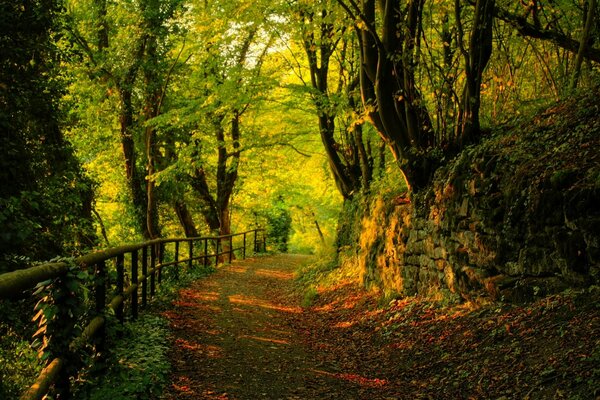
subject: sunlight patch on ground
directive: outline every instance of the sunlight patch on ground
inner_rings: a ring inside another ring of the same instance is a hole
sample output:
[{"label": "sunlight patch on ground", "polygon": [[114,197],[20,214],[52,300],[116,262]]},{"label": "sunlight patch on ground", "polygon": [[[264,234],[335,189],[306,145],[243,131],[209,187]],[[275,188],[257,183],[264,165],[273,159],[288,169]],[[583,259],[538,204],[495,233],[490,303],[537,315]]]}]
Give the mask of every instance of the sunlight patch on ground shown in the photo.
[{"label": "sunlight patch on ground", "polygon": [[269,309],[286,312],[293,313],[301,313],[302,311],[300,307],[291,307],[280,305],[274,304],[267,301],[255,298],[243,296],[244,295],[234,295],[228,297],[230,302],[236,304],[240,304],[250,306],[254,306]]},{"label": "sunlight patch on ground", "polygon": [[219,298],[219,293],[214,291],[200,291],[186,290],[180,292],[180,297],[185,299],[205,301],[217,301]]},{"label": "sunlight patch on ground", "polygon": [[248,267],[232,265],[228,267],[227,266],[227,271],[230,272],[242,273],[246,273],[248,269]]},{"label": "sunlight patch on ground", "polygon": [[294,278],[294,273],[292,272],[286,272],[274,270],[261,269],[257,269],[255,272],[256,275],[271,278],[281,279],[284,280],[290,280]]},{"label": "sunlight patch on ground", "polygon": [[333,373],[325,371],[319,370],[311,370],[317,374],[329,376],[346,381],[358,384],[362,386],[369,387],[383,387],[389,383],[387,380],[378,378],[368,378],[361,376],[357,374],[345,373]]},{"label": "sunlight patch on ground", "polygon": [[178,393],[191,395],[192,394],[196,394],[194,390],[190,388],[191,379],[188,377],[184,376],[180,376],[177,378],[177,382],[172,384],[172,386]]},{"label": "sunlight patch on ground", "polygon": [[289,345],[289,343],[287,340],[270,338],[256,336],[248,335],[242,335],[237,337],[240,339],[250,339],[258,341],[271,343]]},{"label": "sunlight patch on ground", "polygon": [[182,300],[173,302],[173,305],[177,307],[194,307],[198,306],[198,303],[194,302],[186,301],[180,301]]},{"label": "sunlight patch on ground", "polygon": [[329,303],[314,308],[315,311],[319,312],[323,311],[325,312],[330,311],[334,309],[344,309],[348,310],[356,308],[362,300],[367,298],[367,296],[362,294],[357,294],[359,295],[354,295],[349,297],[340,299],[336,299]]},{"label": "sunlight patch on ground", "polygon": [[271,333],[288,337],[292,335],[292,332],[287,330],[273,329],[273,328],[269,326],[267,327],[257,327],[256,331],[263,332],[267,332]]},{"label": "sunlight patch on ground", "polygon": [[196,305],[195,308],[199,310],[209,310],[209,311],[217,313],[222,311],[222,309],[220,306],[211,304],[199,304],[201,305]]},{"label": "sunlight patch on ground", "polygon": [[343,322],[339,322],[333,325],[334,328],[338,328],[342,329],[344,328],[348,328],[354,325],[355,325],[356,321],[341,321]]},{"label": "sunlight patch on ground", "polygon": [[214,359],[223,357],[223,349],[218,346],[201,343],[190,341],[183,339],[179,338],[174,342],[177,346],[188,351],[193,351],[198,352],[205,355],[210,358],[214,358]]}]

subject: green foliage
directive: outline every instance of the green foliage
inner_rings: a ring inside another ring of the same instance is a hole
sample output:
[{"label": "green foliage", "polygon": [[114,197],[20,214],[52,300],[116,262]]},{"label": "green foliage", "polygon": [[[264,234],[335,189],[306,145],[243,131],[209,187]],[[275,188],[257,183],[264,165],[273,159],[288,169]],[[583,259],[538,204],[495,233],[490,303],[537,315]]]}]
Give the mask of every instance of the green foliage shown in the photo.
[{"label": "green foliage", "polygon": [[24,6],[19,3],[3,2],[0,7],[0,47],[2,54],[0,61],[0,128],[2,134],[0,168],[0,223],[4,227],[0,239],[0,273],[23,265],[13,265],[16,258],[23,255],[36,260],[73,253],[94,243],[94,239],[89,229],[89,216],[87,207],[92,199],[91,182],[85,178],[69,144],[64,140],[59,122],[58,102],[64,91],[64,85],[58,68],[65,55],[57,46],[57,35],[60,28],[61,1],[47,3],[34,2]]},{"label": "green foliage", "polygon": [[69,270],[64,276],[39,283],[36,288],[33,296],[41,296],[35,307],[36,313],[32,320],[37,324],[37,331],[34,333],[32,347],[37,349],[39,359],[47,363],[57,356],[65,359],[68,371],[74,373],[78,367],[78,357],[68,350],[71,342],[81,334],[90,306],[88,299],[88,291],[86,283],[90,282],[90,275],[84,271],[71,259],[55,259],[54,262],[66,262],[70,264]]},{"label": "green foliage", "polygon": [[292,220],[289,209],[288,208],[281,197],[267,210],[266,221],[267,219],[267,233],[270,244],[275,247],[275,251],[288,252],[288,243],[290,235]]},{"label": "green foliage", "polygon": [[329,249],[329,251],[322,251],[310,262],[302,265],[297,272],[297,281],[305,290],[304,298],[309,303],[316,300],[318,294],[316,290],[316,287],[323,283],[332,272],[338,269],[338,264],[334,253],[334,249]]},{"label": "green foliage", "polygon": [[[16,398],[31,385],[45,364],[55,357],[61,357],[66,360],[67,373],[73,373],[81,366],[80,357],[86,358],[86,354],[73,354],[69,352],[69,345],[81,332],[89,307],[86,285],[90,277],[70,260],[57,258],[51,261],[72,263],[70,269],[65,276],[43,282],[37,285],[34,297],[39,298],[34,308],[35,316],[31,319],[32,299],[0,303],[0,374],[0,398]],[[31,320],[36,324],[32,330]],[[30,337],[34,338],[32,345]]]},{"label": "green foliage", "polygon": [[168,330],[168,322],[163,318],[155,315],[144,314],[136,321],[120,326],[116,322],[110,330],[111,352],[105,361],[106,369],[97,370],[93,369],[80,378],[75,394],[79,399],[101,400],[110,399],[119,400],[156,398],[167,380],[170,366],[167,356],[168,342],[167,338]]},{"label": "green foliage", "polygon": [[[108,340],[109,345],[107,358],[100,361],[96,360],[94,365],[78,377],[75,390],[75,398],[95,400],[114,399],[155,399],[167,382],[170,365],[167,353],[169,345],[167,320],[154,313],[144,313],[136,320],[120,325],[114,317],[108,316]],[[173,306],[171,302],[177,295],[178,289],[213,272],[215,268],[209,267],[205,268],[199,264],[194,264],[193,268],[180,271],[179,280],[175,280],[172,267],[164,271],[163,279],[152,305],[154,310]]]},{"label": "green foliage", "polygon": [[[28,340],[24,340],[22,333],[25,328],[14,321],[10,321],[13,326],[7,324],[8,320],[3,319],[0,323],[0,366],[0,398],[5,399],[16,399],[35,379],[41,370],[42,366],[38,359],[36,351],[32,349]],[[9,312],[13,313],[20,308],[11,308]],[[15,329],[15,325],[20,327]]]},{"label": "green foliage", "polygon": [[359,195],[348,201],[344,202],[342,211],[339,218],[335,245],[339,252],[349,248],[353,248],[358,242],[360,235],[361,219],[366,210],[367,205],[365,196]]}]

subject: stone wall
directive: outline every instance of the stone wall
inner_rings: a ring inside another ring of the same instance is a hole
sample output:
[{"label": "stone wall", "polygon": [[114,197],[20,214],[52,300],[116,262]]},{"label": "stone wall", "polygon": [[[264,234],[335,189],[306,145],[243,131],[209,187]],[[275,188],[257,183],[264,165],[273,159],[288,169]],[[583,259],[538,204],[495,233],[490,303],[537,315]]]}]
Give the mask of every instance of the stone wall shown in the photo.
[{"label": "stone wall", "polygon": [[342,258],[357,263],[361,268],[363,281],[368,285],[377,285],[387,292],[408,295],[420,295],[454,300],[487,297],[512,301],[523,301],[571,287],[583,287],[600,283],[600,142],[600,113],[588,107],[581,108],[584,99],[555,107],[523,125],[495,135],[478,146],[469,148],[437,173],[432,186],[405,203],[404,199],[380,195],[355,200],[362,216],[342,226],[347,242],[340,254]]}]

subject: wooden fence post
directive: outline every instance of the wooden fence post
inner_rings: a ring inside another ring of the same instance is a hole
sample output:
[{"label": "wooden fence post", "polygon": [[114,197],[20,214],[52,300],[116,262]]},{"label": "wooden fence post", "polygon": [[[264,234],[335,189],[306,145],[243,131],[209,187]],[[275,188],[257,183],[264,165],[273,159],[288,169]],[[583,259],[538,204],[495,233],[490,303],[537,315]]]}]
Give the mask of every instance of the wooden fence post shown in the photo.
[{"label": "wooden fence post", "polygon": [[[116,269],[117,273],[116,284],[116,296],[123,296],[124,286],[124,254],[119,254],[116,258]],[[115,311],[115,315],[121,324],[124,323],[124,302],[122,302]]]},{"label": "wooden fence post", "polygon": [[219,238],[215,238],[215,267],[217,267],[219,263],[219,248],[220,240]]},{"label": "wooden fence post", "polygon": [[206,237],[204,240],[204,256],[203,261],[205,269],[208,265],[208,240]]},{"label": "wooden fence post", "polygon": [[143,277],[142,284],[142,305],[144,308],[147,304],[147,285],[148,263],[148,247],[144,246],[142,250],[142,273]]},{"label": "wooden fence post", "polygon": [[[103,315],[106,307],[106,264],[104,260],[96,264],[94,273],[95,301],[95,311],[97,315]],[[103,324],[97,334],[96,348],[97,352],[103,354],[105,349],[105,328]]]},{"label": "wooden fence post", "polygon": [[262,232],[263,240],[263,253],[266,253],[267,251],[267,243],[266,232],[264,231]]},{"label": "wooden fence post", "polygon": [[[138,285],[138,251],[136,250],[131,253],[131,285]],[[131,315],[134,320],[138,318],[138,287],[136,287],[131,294]]]},{"label": "wooden fence post", "polygon": [[246,244],[247,240],[246,236],[247,234],[248,233],[244,232],[243,237],[243,243],[242,258],[245,259],[246,257]]},{"label": "wooden fence post", "polygon": [[229,236],[229,264],[231,264],[233,259],[233,235]]},{"label": "wooden fence post", "polygon": [[174,254],[175,262],[175,270],[174,272],[176,281],[177,280],[179,280],[179,241],[175,241],[175,256]]},{"label": "wooden fence post", "polygon": [[190,269],[191,271],[193,264],[193,246],[194,248],[193,242],[191,239],[188,243],[189,250],[188,269]]},{"label": "wooden fence post", "polygon": [[158,284],[162,283],[162,266],[164,259],[164,253],[165,247],[163,243],[161,243],[157,245],[158,257],[158,268],[159,268],[157,272],[158,277]]},{"label": "wooden fence post", "polygon": [[255,228],[254,233],[254,248],[253,252],[254,254],[258,253],[258,248],[257,235],[257,231]]},{"label": "wooden fence post", "polygon": [[155,272],[156,264],[157,251],[155,243],[154,245],[153,243],[150,248],[151,252],[150,259],[150,271],[151,269],[150,278],[150,298],[153,298],[155,296],[156,278],[156,270]]}]

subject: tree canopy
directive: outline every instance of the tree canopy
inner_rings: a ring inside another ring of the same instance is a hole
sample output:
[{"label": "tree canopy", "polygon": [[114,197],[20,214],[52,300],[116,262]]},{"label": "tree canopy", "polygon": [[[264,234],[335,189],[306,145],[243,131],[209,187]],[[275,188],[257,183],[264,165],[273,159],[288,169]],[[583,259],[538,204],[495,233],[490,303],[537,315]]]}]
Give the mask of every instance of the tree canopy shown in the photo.
[{"label": "tree canopy", "polygon": [[235,1],[198,2],[187,0],[156,1],[57,0],[2,5],[0,93],[3,142],[1,205],[2,251],[8,258],[26,255],[36,258],[81,251],[97,245],[170,235],[221,233],[267,224],[292,233],[289,248],[314,251],[324,242],[334,241],[337,212],[344,201],[377,187],[404,187],[408,196],[429,185],[435,171],[466,146],[479,141],[494,127],[596,82],[600,57],[597,0],[509,2],[504,0],[450,1],[397,0]]}]

